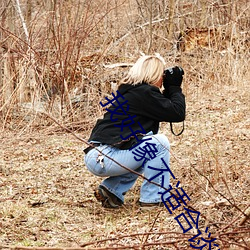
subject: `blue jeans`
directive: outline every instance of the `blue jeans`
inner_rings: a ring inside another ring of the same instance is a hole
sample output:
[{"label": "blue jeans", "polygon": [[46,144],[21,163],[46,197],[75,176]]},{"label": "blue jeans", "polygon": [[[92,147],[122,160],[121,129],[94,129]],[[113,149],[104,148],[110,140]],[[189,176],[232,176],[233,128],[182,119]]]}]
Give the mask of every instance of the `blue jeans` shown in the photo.
[{"label": "blue jeans", "polygon": [[[149,203],[154,203],[161,202],[161,195],[157,192],[164,192],[163,187],[168,188],[170,183],[170,175],[169,171],[166,171],[166,163],[169,168],[170,155],[169,151],[170,147],[167,137],[161,134],[154,135],[145,135],[142,140],[151,138],[151,140],[145,141],[133,149],[131,150],[121,150],[108,145],[102,145],[97,148],[104,154],[110,157],[120,164],[141,174],[143,173],[145,178],[149,179],[153,178],[152,181],[161,185],[160,187],[145,180],[143,182],[140,192],[140,202]],[[85,163],[89,171],[95,175],[103,177],[108,177],[99,185],[106,187],[108,190],[119,198],[124,202],[124,196],[129,189],[133,186],[138,176],[134,173],[129,172],[110,159],[104,156],[102,164],[99,160],[102,154],[95,149],[93,149],[85,155]],[[151,143],[155,144],[155,154],[150,157],[146,155],[148,159],[145,163],[145,158],[140,159],[140,157],[132,153],[136,149],[149,145],[146,143]],[[164,200],[170,195],[168,194],[164,195]],[[149,168],[151,167],[159,169],[157,170]],[[165,169],[165,171],[161,171],[161,169]]]}]

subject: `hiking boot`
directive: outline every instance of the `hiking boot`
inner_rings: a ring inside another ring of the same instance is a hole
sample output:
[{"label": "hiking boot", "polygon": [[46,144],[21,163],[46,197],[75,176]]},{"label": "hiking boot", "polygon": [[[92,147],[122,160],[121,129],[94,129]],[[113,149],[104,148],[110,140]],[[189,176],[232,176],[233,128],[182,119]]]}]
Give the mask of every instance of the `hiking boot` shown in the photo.
[{"label": "hiking boot", "polygon": [[97,200],[103,204],[101,205],[105,208],[119,208],[123,203],[117,196],[113,194],[106,188],[102,186],[99,186],[94,192],[94,194]]}]

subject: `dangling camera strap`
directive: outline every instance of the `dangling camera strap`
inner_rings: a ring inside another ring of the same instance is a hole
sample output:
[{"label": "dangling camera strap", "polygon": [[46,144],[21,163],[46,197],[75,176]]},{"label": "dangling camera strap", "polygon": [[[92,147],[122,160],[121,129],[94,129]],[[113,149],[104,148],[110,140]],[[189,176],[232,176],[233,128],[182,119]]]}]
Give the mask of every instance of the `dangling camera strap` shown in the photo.
[{"label": "dangling camera strap", "polygon": [[174,136],[180,136],[184,131],[184,126],[185,128],[184,123],[184,122],[183,120],[182,129],[178,134],[175,133],[173,129],[173,125],[171,121],[170,124],[170,126],[172,134],[176,135]]}]

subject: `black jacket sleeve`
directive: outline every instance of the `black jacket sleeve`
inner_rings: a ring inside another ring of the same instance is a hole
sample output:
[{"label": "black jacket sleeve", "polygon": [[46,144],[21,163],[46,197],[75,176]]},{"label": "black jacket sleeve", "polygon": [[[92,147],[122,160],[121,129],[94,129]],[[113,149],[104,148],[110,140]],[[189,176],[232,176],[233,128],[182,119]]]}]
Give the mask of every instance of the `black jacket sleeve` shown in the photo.
[{"label": "black jacket sleeve", "polygon": [[145,101],[143,107],[144,115],[145,115],[150,118],[156,120],[160,122],[162,121],[171,122],[180,122],[184,120],[185,120],[185,114],[186,108],[185,101],[185,97],[182,93],[182,91],[180,87],[172,86],[176,89],[174,90],[169,90],[167,96],[161,93],[158,89],[154,88],[147,89],[147,91],[145,91]]}]

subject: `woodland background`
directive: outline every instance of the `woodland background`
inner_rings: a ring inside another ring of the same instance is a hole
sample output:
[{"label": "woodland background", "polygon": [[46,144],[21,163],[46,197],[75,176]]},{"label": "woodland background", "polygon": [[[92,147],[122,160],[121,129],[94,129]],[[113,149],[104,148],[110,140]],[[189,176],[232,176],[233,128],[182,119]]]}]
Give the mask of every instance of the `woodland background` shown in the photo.
[{"label": "woodland background", "polygon": [[[250,50],[250,3],[246,0],[185,1],[145,0],[53,0],[0,0],[0,164],[0,249],[26,249],[38,247],[64,249],[192,249],[187,240],[197,233],[194,229],[184,235],[174,219],[182,210],[178,209],[172,216],[163,208],[148,212],[142,211],[136,203],[139,197],[140,178],[135,186],[127,195],[125,207],[115,211],[105,210],[94,200],[93,189],[102,180],[87,171],[82,160],[84,143],[97,119],[104,113],[99,102],[116,90],[120,80],[129,68],[142,53],[148,54],[159,53],[166,59],[166,67],[180,65],[185,71],[183,87],[187,102],[187,114],[184,133],[178,137],[171,135],[169,124],[161,123],[161,132],[167,135],[171,144],[171,168],[178,180],[173,181],[173,186],[179,180],[191,199],[190,206],[201,212],[200,227],[203,233],[208,225],[221,249],[250,249],[249,244],[249,195],[249,138],[250,118],[249,114]],[[177,132],[182,125],[175,124],[174,128]]]}]

